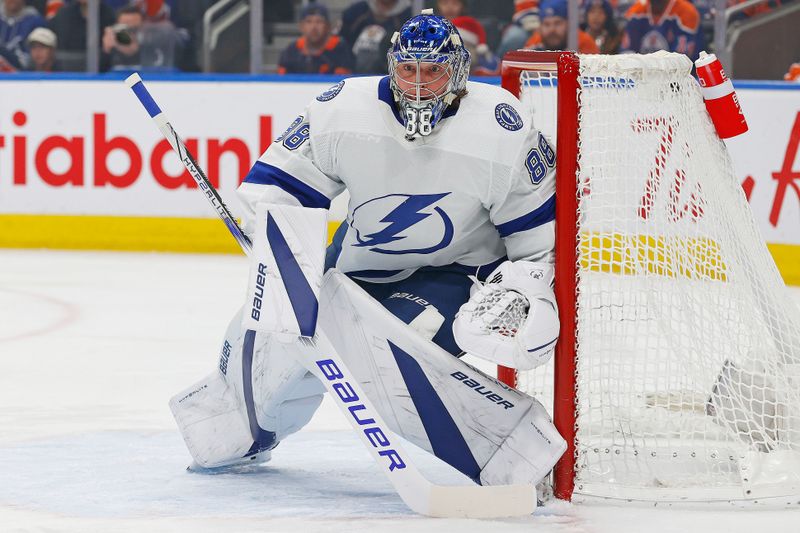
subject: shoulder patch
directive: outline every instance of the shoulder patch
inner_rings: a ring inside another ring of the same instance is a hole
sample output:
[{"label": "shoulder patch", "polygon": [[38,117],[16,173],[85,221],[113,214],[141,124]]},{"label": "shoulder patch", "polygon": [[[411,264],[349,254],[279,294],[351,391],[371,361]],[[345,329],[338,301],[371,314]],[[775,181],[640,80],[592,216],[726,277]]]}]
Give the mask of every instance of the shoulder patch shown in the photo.
[{"label": "shoulder patch", "polygon": [[346,81],[342,80],[315,98],[317,101],[324,102],[331,100],[340,93]]},{"label": "shoulder patch", "polygon": [[511,131],[515,131],[520,130],[523,126],[523,122],[518,112],[510,105],[506,103],[500,103],[495,108],[495,117],[499,125],[505,129]]}]

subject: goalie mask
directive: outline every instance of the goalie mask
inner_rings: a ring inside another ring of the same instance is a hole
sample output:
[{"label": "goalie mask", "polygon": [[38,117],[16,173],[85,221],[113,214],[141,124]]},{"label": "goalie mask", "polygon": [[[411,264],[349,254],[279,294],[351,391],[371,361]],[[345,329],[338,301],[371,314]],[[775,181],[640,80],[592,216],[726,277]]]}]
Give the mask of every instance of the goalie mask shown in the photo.
[{"label": "goalie mask", "polygon": [[406,128],[406,138],[411,141],[418,135],[425,136],[430,135],[448,107],[466,93],[466,83],[470,68],[470,56],[464,46],[457,30],[447,19],[432,14],[432,10],[423,10],[422,14],[407,21],[392,38],[392,46],[387,54],[388,59],[391,89]]}]

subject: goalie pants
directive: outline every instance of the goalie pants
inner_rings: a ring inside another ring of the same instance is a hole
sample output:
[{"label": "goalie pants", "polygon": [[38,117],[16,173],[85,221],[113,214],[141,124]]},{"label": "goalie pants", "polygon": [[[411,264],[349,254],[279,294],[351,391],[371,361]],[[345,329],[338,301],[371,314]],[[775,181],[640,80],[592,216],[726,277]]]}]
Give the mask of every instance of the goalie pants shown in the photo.
[{"label": "goalie pants", "polygon": [[[373,283],[349,276],[363,289],[395,316],[407,324],[412,323],[428,306],[432,306],[443,317],[443,322],[431,340],[446,351],[458,357],[463,353],[453,338],[452,325],[458,310],[470,298],[470,290],[473,284],[470,275],[482,280],[507,258],[503,257],[493,263],[479,267],[469,267],[457,264],[438,267],[423,267],[404,280],[386,283]],[[341,251],[342,241],[347,229],[347,222],[343,222],[335,233],[331,244],[326,251],[325,266],[326,270],[334,267]]]}]

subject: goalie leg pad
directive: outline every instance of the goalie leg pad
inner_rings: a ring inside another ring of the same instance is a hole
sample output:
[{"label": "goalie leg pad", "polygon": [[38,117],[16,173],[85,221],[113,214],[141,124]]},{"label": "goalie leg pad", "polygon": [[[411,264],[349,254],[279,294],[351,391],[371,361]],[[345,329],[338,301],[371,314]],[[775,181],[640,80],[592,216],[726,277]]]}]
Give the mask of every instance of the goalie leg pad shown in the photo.
[{"label": "goalie leg pad", "polygon": [[186,444],[195,462],[202,467],[209,468],[249,462],[251,457],[275,447],[278,442],[306,425],[321,402],[324,389],[317,379],[298,363],[292,355],[293,345],[280,342],[274,335],[265,335],[241,329],[241,310],[231,322],[222,345],[219,367],[214,373],[173,397],[170,402],[170,407]]},{"label": "goalie leg pad", "polygon": [[530,483],[530,480],[541,480],[549,473],[567,448],[567,444],[555,428],[545,408],[534,399],[531,408],[523,419],[502,444],[481,471],[480,479],[482,484],[491,485],[498,485]]},{"label": "goalie leg pad", "polygon": [[214,372],[170,399],[170,407],[186,445],[196,464],[204,468],[213,468],[243,462],[254,442],[248,422],[241,412],[240,405],[234,391],[219,372]]},{"label": "goalie leg pad", "polygon": [[[547,474],[566,446],[540,406],[532,398],[513,389],[459,360],[419,334],[390,313],[342,273],[332,269],[325,277],[320,300],[320,323],[331,343],[392,431],[430,452],[479,483],[484,481],[483,472],[496,456],[485,477],[487,484],[508,478],[534,485]],[[549,447],[542,439],[537,440],[536,454],[524,455],[529,449],[516,441],[529,437],[533,419],[550,441]],[[509,470],[505,476],[501,473],[503,465]],[[519,468],[521,472],[515,476],[512,471]]]},{"label": "goalie leg pad", "polygon": [[247,295],[247,312],[243,317],[243,328],[261,332],[283,334],[288,338],[300,336],[313,336],[316,326],[318,310],[316,306],[323,272],[327,234],[327,210],[276,204],[258,203],[256,209],[255,232],[253,236],[253,251],[250,257],[251,266]]}]

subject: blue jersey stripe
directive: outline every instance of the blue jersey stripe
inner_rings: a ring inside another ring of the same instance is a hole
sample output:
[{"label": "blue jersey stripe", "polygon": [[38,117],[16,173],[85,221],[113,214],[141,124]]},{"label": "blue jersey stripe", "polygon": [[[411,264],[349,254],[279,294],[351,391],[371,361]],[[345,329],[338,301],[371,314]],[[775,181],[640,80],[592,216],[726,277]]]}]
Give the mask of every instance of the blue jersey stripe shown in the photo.
[{"label": "blue jersey stripe", "polygon": [[274,256],[282,279],[291,303],[302,336],[312,337],[315,332],[318,313],[318,301],[308,281],[302,271],[296,259],[272,215],[268,213],[266,233],[269,244]]},{"label": "blue jersey stripe", "polygon": [[552,221],[555,219],[555,195],[553,195],[538,208],[524,215],[505,223],[495,226],[501,237],[504,238],[516,233],[532,229]]},{"label": "blue jersey stripe", "polygon": [[304,207],[329,209],[331,200],[321,193],[307,184],[277,167],[260,161],[257,161],[245,178],[243,182],[264,185],[275,185],[296,198]]},{"label": "blue jersey stripe", "polygon": [[436,456],[472,479],[480,484],[480,468],[458,427],[431,383],[418,363],[413,357],[391,342],[387,341],[397,363],[415,407],[419,413],[421,421]]}]

